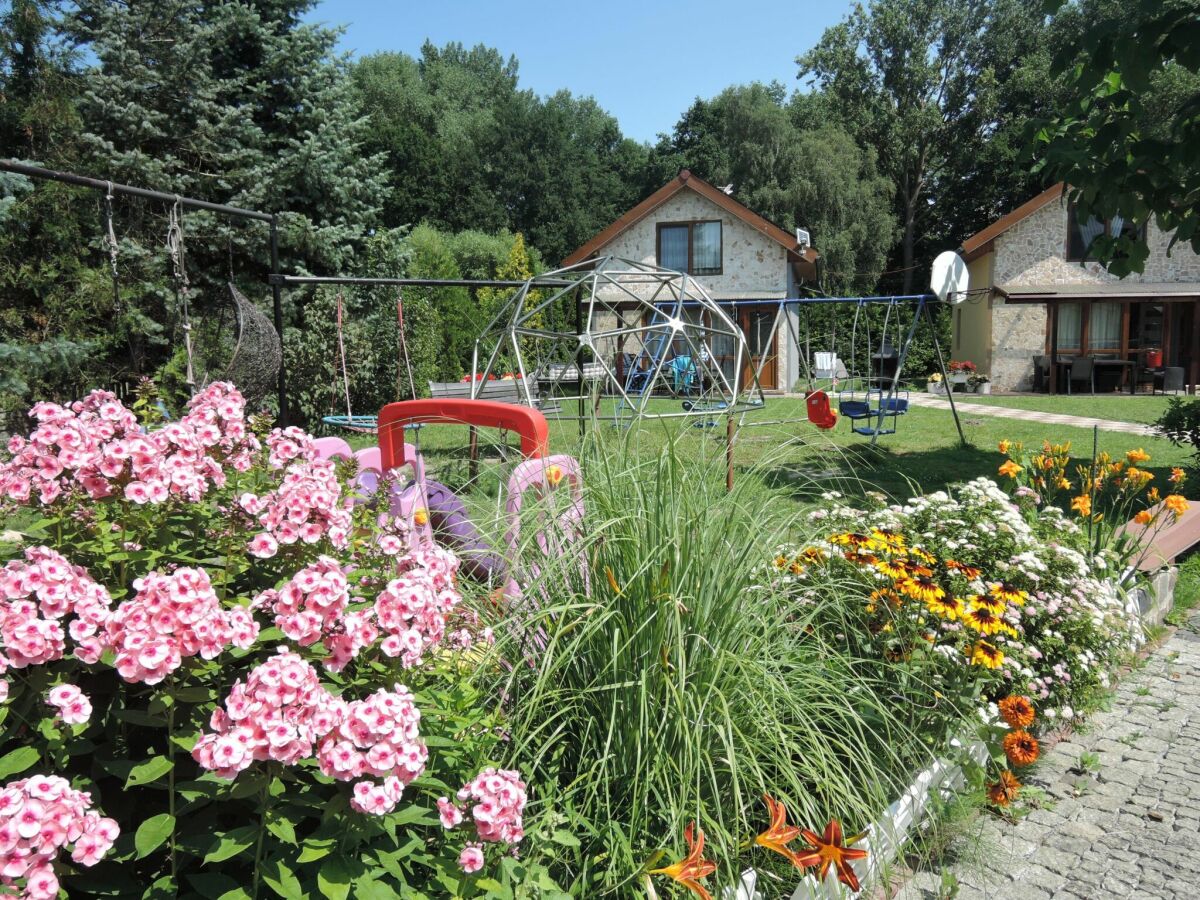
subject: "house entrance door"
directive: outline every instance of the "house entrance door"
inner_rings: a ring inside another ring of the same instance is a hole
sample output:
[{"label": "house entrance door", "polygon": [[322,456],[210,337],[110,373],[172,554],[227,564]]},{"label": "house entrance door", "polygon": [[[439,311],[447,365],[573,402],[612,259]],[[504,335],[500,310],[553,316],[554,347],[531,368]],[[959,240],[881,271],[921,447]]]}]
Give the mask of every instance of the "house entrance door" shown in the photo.
[{"label": "house entrance door", "polygon": [[751,307],[739,310],[739,324],[746,336],[748,348],[748,367],[743,373],[743,383],[748,385],[754,373],[760,369],[760,385],[765,390],[775,390],[778,386],[778,361],[774,331],[775,322],[778,310],[773,307]]}]

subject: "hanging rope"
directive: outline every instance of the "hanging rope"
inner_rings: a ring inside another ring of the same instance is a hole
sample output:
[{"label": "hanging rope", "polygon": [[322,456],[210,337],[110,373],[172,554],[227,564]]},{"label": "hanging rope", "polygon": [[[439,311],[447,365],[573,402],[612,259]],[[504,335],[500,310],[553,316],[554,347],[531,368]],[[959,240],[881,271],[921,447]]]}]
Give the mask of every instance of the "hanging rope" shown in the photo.
[{"label": "hanging rope", "polygon": [[351,407],[350,392],[347,363],[344,343],[343,324],[343,295],[339,292],[337,296],[336,307],[336,322],[338,343],[346,410],[347,421],[353,422],[353,416]]},{"label": "hanging rope", "polygon": [[118,264],[119,245],[115,233],[112,202],[114,198],[113,184],[110,180],[106,185],[106,190],[103,203],[104,229],[104,241],[108,252],[110,272],[113,286],[113,296],[114,314],[119,317],[121,310],[121,305]]},{"label": "hanging rope", "polygon": [[417,393],[407,343],[403,313],[403,292],[400,288],[397,294],[396,303],[398,334],[398,341],[408,379],[409,399],[416,399]]},{"label": "hanging rope", "polygon": [[181,199],[177,195],[175,202],[170,209],[166,244],[172,263],[180,312],[181,325],[184,335],[186,359],[186,382],[193,393],[195,388],[194,362],[189,305],[190,284],[187,276],[185,254]]}]

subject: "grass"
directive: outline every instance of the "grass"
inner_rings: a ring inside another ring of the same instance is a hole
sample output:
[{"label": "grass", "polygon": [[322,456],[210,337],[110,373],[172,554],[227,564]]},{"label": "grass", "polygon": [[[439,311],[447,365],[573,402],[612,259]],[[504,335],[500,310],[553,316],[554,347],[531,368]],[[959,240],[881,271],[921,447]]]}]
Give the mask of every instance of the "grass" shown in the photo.
[{"label": "grass", "polygon": [[956,395],[955,399],[967,403],[974,403],[1037,411],[1145,424],[1153,424],[1167,408],[1170,397],[1107,393],[1098,395],[1080,394],[1066,396],[1032,395]]},{"label": "grass", "polygon": [[[1037,446],[1044,440],[1070,441],[1076,463],[1089,462],[1094,438],[1091,430],[963,413],[961,417],[968,446],[961,445],[948,411],[915,407],[898,422],[897,434],[883,437],[874,448],[866,438],[851,434],[843,421],[832,432],[820,432],[806,421],[803,399],[771,398],[763,409],[747,415],[735,441],[735,477],[755,481],[763,494],[779,494],[807,505],[821,490],[834,489],[855,497],[876,489],[900,500],[983,475],[994,477],[1001,458],[995,448],[1003,437]],[[632,461],[652,458],[674,440],[682,457],[695,467],[710,469],[720,482],[725,448],[725,420],[715,418],[716,428],[692,428],[693,419],[644,420],[629,429],[615,427],[610,417],[587,425],[587,437],[581,440],[577,421],[551,421],[551,450],[581,456],[586,452]],[[480,495],[494,497],[495,487],[507,469],[495,462],[499,447],[494,434],[479,432],[485,455],[493,461],[482,464],[479,484],[468,484],[465,426],[434,426],[421,429],[421,450],[436,477],[458,491],[476,486]],[[1164,439],[1100,431],[1098,448],[1118,457],[1130,449],[1143,448],[1154,457],[1149,467],[1163,484],[1171,466],[1185,464],[1190,452]],[[1156,398],[1095,398],[1120,402],[1153,402]],[[1048,398],[984,398],[979,399],[1044,401]],[[663,400],[660,408],[675,411],[678,406]],[[369,436],[357,439],[359,446],[374,441]],[[1049,398],[1057,404],[1065,398]],[[1189,486],[1194,494],[1200,485]]]}]

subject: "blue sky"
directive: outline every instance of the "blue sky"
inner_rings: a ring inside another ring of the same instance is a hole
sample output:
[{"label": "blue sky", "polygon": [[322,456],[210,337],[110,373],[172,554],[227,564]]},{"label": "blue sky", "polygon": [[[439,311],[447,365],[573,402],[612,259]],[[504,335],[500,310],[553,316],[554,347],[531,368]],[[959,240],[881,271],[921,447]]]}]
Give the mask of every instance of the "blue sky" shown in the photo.
[{"label": "blue sky", "polygon": [[520,85],[543,95],[564,87],[579,95],[590,95],[618,118],[625,135],[652,142],[658,133],[668,131],[695,97],[711,97],[729,84],[777,79],[790,87],[799,85],[794,57],[815,44],[826,27],[839,21],[849,9],[849,0],[769,2],[762,0],[610,0],[606,3],[576,3],[569,0],[422,0],[323,0],[308,19],[346,27],[341,48],[359,55],[387,49],[416,54],[426,37],[439,45],[452,41],[486,44],[520,60]]}]

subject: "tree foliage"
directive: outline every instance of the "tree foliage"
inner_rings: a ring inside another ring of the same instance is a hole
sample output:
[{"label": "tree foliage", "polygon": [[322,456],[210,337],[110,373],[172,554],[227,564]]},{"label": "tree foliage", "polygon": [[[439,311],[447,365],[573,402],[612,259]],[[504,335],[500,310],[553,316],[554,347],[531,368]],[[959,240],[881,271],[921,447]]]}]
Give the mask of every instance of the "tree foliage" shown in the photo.
[{"label": "tree foliage", "polygon": [[[1069,102],[1038,122],[1032,139],[1033,151],[1043,155],[1038,167],[1046,178],[1066,182],[1082,214],[1110,220],[1119,215],[1134,226],[1118,234],[1097,236],[1089,253],[1118,275],[1142,271],[1148,254],[1145,226],[1153,216],[1162,230],[1172,232],[1172,244],[1183,241],[1200,253],[1200,7],[1194,0],[1142,0],[1118,4],[1099,1],[1082,4],[1088,27],[1079,29],[1074,40],[1064,43],[1054,58],[1054,71],[1067,78]],[[1069,6],[1059,16],[1067,19],[1080,14]],[[1048,8],[1057,10],[1061,2],[1050,2]]]},{"label": "tree foliage", "polygon": [[[802,77],[809,77],[822,93],[826,109],[862,143],[875,149],[884,172],[895,183],[895,205],[902,229],[899,262],[905,293],[917,285],[918,249],[921,234],[937,232],[939,189],[972,174],[977,193],[990,176],[973,155],[1027,103],[1039,100],[1002,90],[1001,85],[1034,49],[1041,20],[1024,0],[875,0],[867,6],[857,3],[844,21],[828,29],[815,47],[797,59]],[[944,230],[941,239],[959,241],[971,232],[952,234]],[[979,215],[992,216],[993,209],[976,207]],[[1011,107],[1000,117],[1004,98]],[[981,227],[987,220],[966,227]]]}]

